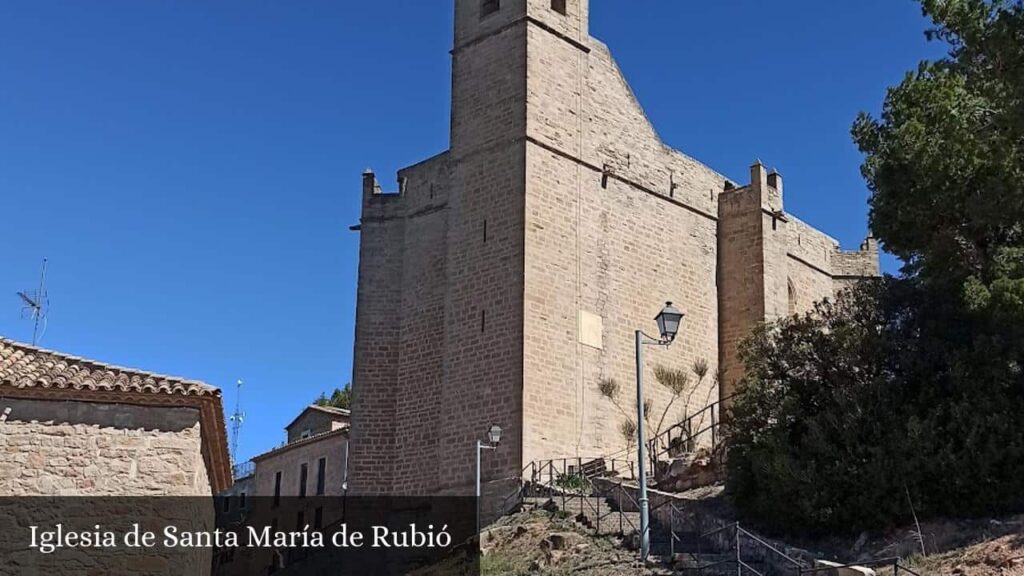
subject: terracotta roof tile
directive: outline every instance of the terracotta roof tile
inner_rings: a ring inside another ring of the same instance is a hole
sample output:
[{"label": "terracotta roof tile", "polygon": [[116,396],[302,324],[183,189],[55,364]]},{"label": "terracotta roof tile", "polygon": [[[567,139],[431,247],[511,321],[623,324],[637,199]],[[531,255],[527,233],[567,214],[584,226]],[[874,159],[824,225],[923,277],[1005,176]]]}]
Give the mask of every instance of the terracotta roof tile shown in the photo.
[{"label": "terracotta roof tile", "polygon": [[120,392],[136,392],[160,394],[194,396],[220,396],[220,390],[202,382],[120,367],[36,347],[0,337],[0,387],[9,386],[20,388],[47,388]]}]

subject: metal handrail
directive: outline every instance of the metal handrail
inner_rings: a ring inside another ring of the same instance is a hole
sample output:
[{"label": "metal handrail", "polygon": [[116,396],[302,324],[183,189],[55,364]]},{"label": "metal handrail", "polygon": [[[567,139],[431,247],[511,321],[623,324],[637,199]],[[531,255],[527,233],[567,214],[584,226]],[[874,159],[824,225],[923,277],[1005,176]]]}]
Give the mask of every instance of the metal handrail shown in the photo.
[{"label": "metal handrail", "polygon": [[[506,498],[506,502],[513,497],[523,498],[541,496],[556,500],[561,499],[561,509],[566,510],[566,503],[579,502],[580,512],[585,515],[589,509],[596,523],[596,528],[599,532],[603,520],[614,514],[619,517],[619,532],[625,534],[627,525],[633,531],[638,529],[636,525],[623,511],[623,502],[631,503],[634,508],[639,508],[638,502],[622,487],[621,483],[616,483],[610,488],[602,488],[589,481],[600,476],[596,475],[586,478],[588,491],[582,492],[569,492],[554,484],[558,478],[584,471],[584,458],[575,459],[556,459],[533,462],[523,468],[523,478],[529,478],[529,482],[523,481],[521,487],[514,493]],[[600,506],[602,501],[609,502],[616,501],[616,509],[601,515]],[[569,461],[574,463],[573,472],[569,471]],[[613,463],[612,474],[617,472]],[[505,510],[509,509],[506,503],[502,505]]]},{"label": "metal handrail", "polygon": [[731,529],[735,531],[736,537],[735,543],[737,558],[728,562],[742,562],[741,554],[739,546],[740,538],[741,534],[772,553],[788,562],[791,565],[797,568],[800,575],[807,566],[781,551],[757,535],[745,529],[737,522],[720,527],[720,528],[710,531],[701,535],[702,540],[714,535]]},{"label": "metal handrail", "polygon": [[803,568],[803,564],[776,548],[772,545],[756,535],[744,529],[737,524],[737,528],[746,536],[789,562],[790,563],[795,566]]},{"label": "metal handrail", "polygon": [[[512,498],[517,497],[521,500],[527,497],[545,496],[552,499],[561,498],[563,511],[567,502],[579,500],[581,514],[591,511],[596,522],[596,529],[600,532],[601,522],[613,514],[619,516],[619,532],[624,535],[627,524],[632,531],[638,530],[636,524],[624,513],[623,503],[631,505],[634,510],[639,508],[639,503],[621,481],[612,483],[611,488],[603,488],[589,481],[603,476],[597,475],[587,477],[579,472],[585,469],[582,465],[599,459],[567,458],[533,461],[523,468],[519,480],[520,486],[504,500],[503,514],[511,510],[505,505]],[[717,566],[734,563],[740,572],[744,569],[758,576],[765,576],[743,559],[741,542],[743,537],[789,564],[797,576],[812,576],[840,568],[860,566],[893,566],[893,575],[922,576],[915,571],[903,565],[898,558],[888,558],[830,567],[809,567],[779,549],[756,534],[742,527],[738,521],[698,535],[699,541],[706,541],[709,537],[733,529],[735,536],[733,548],[737,557],[695,567],[699,573]],[[669,538],[670,554],[675,555],[675,545],[683,539],[678,535],[684,531],[677,529],[676,516],[683,514],[683,509],[670,500],[651,508],[651,512],[669,506]],[[569,462],[575,463],[572,472],[588,479],[588,492],[569,493],[554,484],[556,478],[570,474]],[[615,504],[615,509],[604,514],[600,512],[601,501]],[[613,462],[611,473],[617,473]],[[625,461],[632,471],[632,462]],[[543,483],[545,472],[548,482]],[[557,464],[561,464],[560,472]]]},{"label": "metal handrail", "polygon": [[255,462],[251,459],[246,461],[237,463],[232,466],[232,474],[234,480],[239,480],[253,475],[255,470]]},{"label": "metal handrail", "polygon": [[755,569],[751,566],[743,561],[737,558],[736,563],[743,568],[745,568],[753,573],[758,576],[763,576],[765,575]]},{"label": "metal handrail", "polygon": [[[726,402],[735,398],[739,394],[734,394],[708,405],[699,411],[691,415],[650,439],[647,443],[648,453],[652,464],[656,462],[664,455],[670,452],[673,448],[673,432],[678,431],[682,432],[676,438],[685,443],[691,443],[701,435],[710,431],[712,436],[712,452],[716,449],[719,443],[720,435],[716,433],[721,426],[721,412],[720,407]],[[712,423],[695,433],[692,430],[692,423],[699,417],[703,418],[705,414],[710,411]]]}]

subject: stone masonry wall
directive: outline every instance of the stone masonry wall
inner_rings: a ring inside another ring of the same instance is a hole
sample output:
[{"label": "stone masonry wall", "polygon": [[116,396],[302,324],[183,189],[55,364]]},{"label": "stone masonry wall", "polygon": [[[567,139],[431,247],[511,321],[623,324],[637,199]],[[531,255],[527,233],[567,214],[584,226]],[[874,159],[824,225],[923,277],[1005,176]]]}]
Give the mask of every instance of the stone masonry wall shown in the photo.
[{"label": "stone masonry wall", "polygon": [[719,323],[718,329],[721,369],[721,397],[728,398],[735,392],[735,384],[742,375],[743,369],[738,356],[738,345],[750,333],[750,329],[765,318],[764,286],[761,280],[764,276],[763,216],[761,210],[761,198],[753,188],[747,187],[723,194],[719,208],[718,241],[719,267]]},{"label": "stone masonry wall", "polygon": [[[669,150],[659,140],[607,50],[591,38],[583,48],[536,26],[529,27],[525,314],[524,461],[545,458],[610,455],[632,459],[619,428],[625,416],[597,391],[600,379],[613,378],[622,386],[621,406],[628,412],[635,411],[634,329],[656,332],[653,317],[669,299],[688,315],[672,348],[646,347],[647,396],[653,400],[655,429],[669,401],[668,391],[656,383],[652,371],[658,365],[689,371],[697,359],[707,360],[712,375],[717,365],[716,222],[709,210],[717,201],[712,191],[723,189],[725,179]],[[664,421],[669,426],[717,395],[710,374],[690,398],[691,407],[679,400]],[[599,324],[596,342],[583,342],[580,323],[584,315]]]},{"label": "stone masonry wall", "polygon": [[352,451],[350,463],[354,489],[367,494],[386,494],[392,490],[392,473],[395,460],[395,401],[397,390],[400,327],[395,321],[395,303],[401,301],[402,285],[403,248],[405,221],[401,197],[396,194],[382,195],[374,174],[363,174],[362,211],[353,370],[352,440],[357,449]]},{"label": "stone masonry wall", "polygon": [[[494,423],[506,431],[501,449],[485,454],[481,469],[485,480],[516,475],[521,468],[523,353],[523,296],[525,165],[524,136],[526,113],[526,27],[521,21],[494,34],[484,33],[486,22],[480,22],[480,36],[453,52],[452,154],[452,191],[449,216],[443,382],[438,466],[438,490],[448,493],[472,494],[474,477],[475,444]],[[514,3],[506,10],[512,19]]]},{"label": "stone masonry wall", "polygon": [[834,296],[835,286],[832,275],[833,260],[839,252],[838,242],[803,222],[790,216],[787,258],[788,262],[787,313],[798,314],[810,310],[816,302]]},{"label": "stone masonry wall", "polygon": [[[0,422],[0,495],[76,495],[105,496],[126,495],[195,496],[211,494],[201,450],[201,433],[197,410],[182,408],[153,408],[70,402],[50,402],[0,399],[0,405],[13,408],[6,422]],[[73,418],[61,417],[70,412]]]},{"label": "stone masonry wall", "polygon": [[[4,560],[0,573],[56,576],[78,574],[113,574],[159,576],[211,573],[212,549],[158,548],[142,550],[115,549],[61,550],[45,556],[25,545],[30,525],[51,529],[59,523],[68,531],[92,530],[97,523],[116,533],[126,533],[134,522],[161,535],[163,526],[173,525],[182,532],[212,530],[214,503],[202,452],[198,409],[171,408],[61,401],[46,401],[0,398],[0,410],[11,408],[6,421],[0,421],[0,496],[71,496],[58,500],[13,497],[0,503],[0,555]],[[168,496],[189,498],[138,498],[142,496]]]},{"label": "stone masonry wall", "polygon": [[[669,398],[652,378],[655,365],[689,370],[696,360],[707,360],[710,376],[666,417],[666,427],[729,392],[742,373],[735,348],[757,323],[808,307],[816,298],[829,296],[844,276],[831,270],[833,260],[852,275],[870,269],[871,256],[817,250],[830,239],[784,213],[782,178],[757,164],[745,188],[662,143],[606,46],[589,35],[587,0],[568,0],[566,14],[554,12],[549,0],[501,0],[499,10],[484,16],[480,0],[455,0],[451,151],[399,172],[399,194],[383,194],[373,174],[365,175],[354,377],[351,483],[354,492],[449,493],[471,490],[475,441],[495,422],[506,430],[501,448],[483,457],[484,482],[515,476],[530,459],[623,455],[622,414],[597,392],[598,380],[614,377],[622,387],[621,408],[634,411],[633,329],[655,332],[653,317],[669,299],[688,315],[672,348],[646,347],[645,373],[658,420]],[[712,376],[721,367],[727,376],[720,392]]]},{"label": "stone masonry wall", "polygon": [[456,48],[453,53],[452,151],[400,172],[400,194],[381,194],[374,178],[368,187],[361,226],[361,255],[355,355],[351,483],[353,493],[472,493],[474,444],[494,422],[504,426],[507,436],[502,451],[487,455],[484,477],[506,477],[518,470],[522,381],[523,156],[525,60],[524,26],[509,19],[507,9],[480,21],[477,2],[463,2],[456,15]]}]

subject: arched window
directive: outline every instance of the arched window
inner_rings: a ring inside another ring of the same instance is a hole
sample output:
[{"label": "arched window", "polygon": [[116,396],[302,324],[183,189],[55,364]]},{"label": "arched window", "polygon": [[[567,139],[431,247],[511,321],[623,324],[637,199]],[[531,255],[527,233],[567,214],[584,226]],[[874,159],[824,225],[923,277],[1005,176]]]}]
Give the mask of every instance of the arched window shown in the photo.
[{"label": "arched window", "polygon": [[788,281],[788,311],[789,315],[796,315],[798,312],[798,305],[797,294],[796,289],[791,278]]}]

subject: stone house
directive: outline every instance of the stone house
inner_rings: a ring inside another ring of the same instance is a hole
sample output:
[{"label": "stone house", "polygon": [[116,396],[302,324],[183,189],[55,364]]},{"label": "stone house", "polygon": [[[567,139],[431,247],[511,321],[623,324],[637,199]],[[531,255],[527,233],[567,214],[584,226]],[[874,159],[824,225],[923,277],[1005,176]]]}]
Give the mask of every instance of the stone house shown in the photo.
[{"label": "stone house", "polygon": [[[69,531],[92,530],[95,525],[124,534],[136,523],[158,533],[170,525],[181,532],[204,531],[214,526],[214,495],[232,483],[220,391],[204,383],[101,363],[0,338],[0,519],[0,554],[6,567],[19,574],[145,574],[149,575],[210,574],[213,550],[201,548],[92,548],[87,551],[70,549],[44,555],[27,547],[24,535],[32,525],[45,529],[60,525]],[[24,498],[30,496],[65,497],[70,498]]]},{"label": "stone house", "polygon": [[[290,530],[301,530],[307,525],[312,529],[325,527],[340,520],[344,510],[343,498],[346,494],[350,412],[339,408],[312,405],[307,407],[285,427],[286,442],[280,446],[253,458],[251,466],[240,466],[242,472],[234,487],[220,494],[219,510],[221,521],[229,525],[235,522],[251,523],[257,526],[274,526]],[[251,574],[277,570],[302,558],[293,551],[281,555],[269,550],[252,550],[242,553],[225,551],[217,558],[218,574]]]},{"label": "stone house", "polygon": [[253,458],[254,472],[252,483],[253,493],[258,496],[280,497],[339,496],[345,493],[349,427],[351,418],[350,412],[344,409],[312,405],[307,407],[285,428],[287,440],[283,445]]},{"label": "stone house", "polygon": [[220,390],[201,382],[109,365],[0,338],[0,453],[0,496],[209,496],[231,485],[230,468]]},{"label": "stone house", "polygon": [[[473,492],[475,442],[495,423],[506,431],[500,448],[484,457],[484,480],[518,477],[529,462],[548,458],[629,456],[620,431],[621,417],[597,391],[598,382],[611,377],[629,389],[634,381],[634,329],[653,329],[653,318],[668,300],[687,315],[673,346],[647,350],[648,382],[656,365],[687,371],[698,361],[706,362],[711,375],[672,419],[731,396],[742,373],[737,344],[759,323],[804,310],[860,278],[879,275],[878,245],[871,237],[853,251],[785,210],[782,175],[756,162],[743,181],[735,181],[662,142],[608,48],[589,33],[589,0],[454,0],[450,149],[399,171],[397,191],[386,193],[371,170],[362,176],[360,254],[354,358],[351,481],[353,493],[408,495]],[[656,407],[667,404],[669,392],[652,384],[647,390]]]}]

